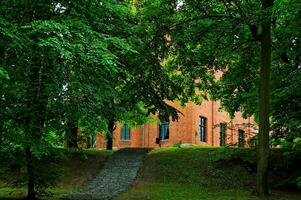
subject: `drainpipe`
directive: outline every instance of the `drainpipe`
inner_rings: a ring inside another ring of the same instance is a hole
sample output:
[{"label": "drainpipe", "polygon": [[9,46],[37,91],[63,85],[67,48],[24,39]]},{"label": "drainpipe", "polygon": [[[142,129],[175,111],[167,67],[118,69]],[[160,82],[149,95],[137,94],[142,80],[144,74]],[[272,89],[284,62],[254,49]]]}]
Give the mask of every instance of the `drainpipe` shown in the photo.
[{"label": "drainpipe", "polygon": [[248,123],[249,135],[249,139],[251,136],[251,120],[249,116],[248,119]]},{"label": "drainpipe", "polygon": [[212,101],[212,146],[214,146],[214,101]]},{"label": "drainpipe", "polygon": [[148,123],[148,127],[147,125],[148,129],[148,132],[147,130],[148,136],[148,140],[147,138],[148,142],[148,149],[150,146],[150,142],[149,144],[150,138],[149,139],[150,127],[150,123]]},{"label": "drainpipe", "polygon": [[145,124],[143,124],[142,131],[142,146],[144,149],[145,145]]},{"label": "drainpipe", "polygon": [[233,130],[234,128],[233,124],[233,120],[231,118],[231,142],[233,145],[234,141],[233,136],[234,138],[233,134]]}]

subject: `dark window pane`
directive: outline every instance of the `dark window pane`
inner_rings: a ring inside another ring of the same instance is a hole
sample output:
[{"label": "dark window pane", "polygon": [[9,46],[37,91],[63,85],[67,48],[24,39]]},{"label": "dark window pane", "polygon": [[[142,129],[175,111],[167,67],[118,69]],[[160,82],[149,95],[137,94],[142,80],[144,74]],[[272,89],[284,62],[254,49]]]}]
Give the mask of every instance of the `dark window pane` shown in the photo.
[{"label": "dark window pane", "polygon": [[199,121],[200,137],[200,141],[206,142],[206,118],[201,116],[199,117]]},{"label": "dark window pane", "polygon": [[159,126],[159,137],[161,140],[168,139],[169,139],[169,122],[161,122],[161,124]]},{"label": "dark window pane", "polygon": [[130,140],[130,127],[126,124],[124,124],[121,129],[121,140]]},{"label": "dark window pane", "polygon": [[220,146],[225,146],[226,142],[226,134],[227,124],[225,123],[220,123]]},{"label": "dark window pane", "polygon": [[245,140],[244,136],[245,138],[244,134],[245,132],[243,130],[239,129],[238,132],[238,146],[240,147],[244,147]]}]

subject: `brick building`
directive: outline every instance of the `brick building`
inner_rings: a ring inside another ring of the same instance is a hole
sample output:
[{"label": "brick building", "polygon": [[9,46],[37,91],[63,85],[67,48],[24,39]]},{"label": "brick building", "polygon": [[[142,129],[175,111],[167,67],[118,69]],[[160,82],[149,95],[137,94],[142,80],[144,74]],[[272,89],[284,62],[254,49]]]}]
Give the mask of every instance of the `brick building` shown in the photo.
[{"label": "brick building", "polygon": [[[113,147],[117,148],[130,147],[159,147],[156,143],[156,138],[160,138],[162,147],[172,146],[178,143],[187,144],[213,146],[222,146],[229,145],[244,146],[248,145],[248,140],[257,133],[257,129],[253,122],[252,118],[243,119],[241,113],[237,112],[234,119],[231,120],[226,112],[220,110],[220,105],[219,101],[204,101],[201,106],[192,103],[186,104],[185,109],[175,103],[169,103],[182,112],[178,121],[173,121],[157,123],[147,123],[143,126],[137,127],[128,127],[126,124],[122,126],[118,125],[113,136]],[[104,135],[100,134],[96,139],[96,148],[106,148],[106,143]]]}]

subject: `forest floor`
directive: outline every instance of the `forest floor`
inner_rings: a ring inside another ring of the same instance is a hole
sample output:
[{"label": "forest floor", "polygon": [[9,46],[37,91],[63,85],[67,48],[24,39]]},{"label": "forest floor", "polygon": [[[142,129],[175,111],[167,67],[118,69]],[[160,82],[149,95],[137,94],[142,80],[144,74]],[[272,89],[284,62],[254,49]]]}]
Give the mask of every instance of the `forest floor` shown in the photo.
[{"label": "forest floor", "polygon": [[[240,159],[229,159],[229,152],[224,148],[196,147],[192,147],[182,148],[174,147],[172,148],[153,149],[146,157],[143,166],[140,170],[136,179],[132,187],[113,198],[113,200],[257,200],[254,191],[256,172],[253,168],[247,165]],[[112,151],[92,150],[85,150],[84,153],[75,152],[70,154],[69,159],[60,160],[59,164],[64,170],[64,175],[58,180],[58,185],[50,189],[54,196],[40,198],[45,200],[54,199],[59,199],[60,195],[71,192],[77,191],[85,186],[97,176],[105,161],[113,152]],[[293,191],[281,190],[275,186],[287,175],[270,172],[270,180],[272,188],[270,200],[301,200],[301,191]],[[7,199],[20,199],[25,196],[26,191],[25,188],[13,189],[0,182],[0,200]],[[240,149],[242,153],[249,150]],[[279,159],[275,162],[281,162]],[[239,149],[231,149],[235,151]]]}]

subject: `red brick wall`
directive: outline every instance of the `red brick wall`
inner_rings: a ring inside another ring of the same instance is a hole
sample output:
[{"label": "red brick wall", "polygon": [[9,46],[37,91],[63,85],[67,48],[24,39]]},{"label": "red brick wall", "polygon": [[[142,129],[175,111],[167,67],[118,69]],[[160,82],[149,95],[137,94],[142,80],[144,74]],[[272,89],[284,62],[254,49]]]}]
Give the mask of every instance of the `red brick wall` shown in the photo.
[{"label": "red brick wall", "polygon": [[121,148],[126,147],[141,147],[142,143],[142,127],[134,127],[130,129],[130,140],[121,140],[121,127],[119,124],[114,132],[114,135],[113,146]]},{"label": "red brick wall", "polygon": [[[249,127],[248,123],[253,123],[253,118],[243,119],[240,112],[236,112],[235,118],[231,120],[226,112],[221,111],[219,101],[205,101],[200,105],[196,105],[191,103],[187,104],[185,108],[181,108],[178,104],[171,102],[168,103],[181,111],[181,113],[178,121],[172,122],[170,119],[170,134],[169,139],[162,141],[162,146],[172,146],[179,142],[199,145],[220,146],[220,123],[227,123],[226,136],[226,145],[234,144],[238,144],[238,129],[241,129],[245,131],[246,140],[252,135],[254,134]],[[158,123],[148,123],[141,127],[131,127],[131,139],[128,141],[122,141],[120,135],[121,134],[120,125],[117,125],[114,135],[113,146],[118,148],[129,147],[158,147],[158,145],[154,142],[159,135],[159,127]],[[207,117],[206,130],[206,142],[201,142],[199,132],[199,116]],[[96,148],[105,148],[105,140],[103,134],[97,137]]]}]

